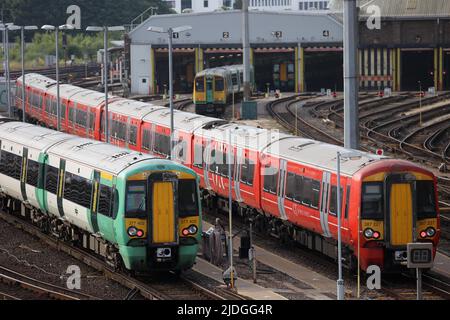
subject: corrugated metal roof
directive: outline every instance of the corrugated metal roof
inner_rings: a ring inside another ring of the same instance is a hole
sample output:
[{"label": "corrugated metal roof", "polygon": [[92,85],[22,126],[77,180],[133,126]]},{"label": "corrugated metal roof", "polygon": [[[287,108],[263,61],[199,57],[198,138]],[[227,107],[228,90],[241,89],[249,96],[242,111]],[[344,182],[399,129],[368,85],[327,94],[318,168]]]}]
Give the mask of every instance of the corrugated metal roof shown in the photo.
[{"label": "corrugated metal roof", "polygon": [[[374,5],[381,8],[381,13],[383,17],[450,17],[450,0],[358,0],[358,3],[361,8],[361,15],[364,16],[368,15],[366,10],[370,6]],[[343,0],[332,0],[330,3],[330,10],[336,12],[342,12],[343,6]]]}]

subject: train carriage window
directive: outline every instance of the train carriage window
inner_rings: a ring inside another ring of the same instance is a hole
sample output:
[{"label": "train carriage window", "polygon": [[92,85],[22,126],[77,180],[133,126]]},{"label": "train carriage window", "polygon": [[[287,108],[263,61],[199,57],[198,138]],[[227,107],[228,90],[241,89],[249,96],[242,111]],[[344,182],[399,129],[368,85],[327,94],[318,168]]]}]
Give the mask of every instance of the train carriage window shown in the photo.
[{"label": "train carriage window", "polygon": [[27,164],[27,184],[32,186],[36,187],[38,186],[39,168],[39,163],[30,159],[28,159]]},{"label": "train carriage window", "polygon": [[3,150],[2,152],[1,150],[1,161],[0,172],[5,175],[17,180],[20,180],[21,176],[22,159],[23,158],[19,156],[9,152]]},{"label": "train carriage window", "polygon": [[416,197],[417,215],[418,219],[431,218],[435,218],[437,214],[436,209],[435,192],[434,183],[431,181],[416,181]]},{"label": "train carriage window", "polygon": [[113,120],[112,122],[111,129],[111,135],[116,139],[120,140],[125,141],[126,135],[126,124],[121,122],[117,120]]},{"label": "train carriage window", "polygon": [[[51,112],[52,105],[51,107],[52,102],[51,98],[47,97],[46,101],[45,108],[46,113],[50,114]],[[35,95],[33,95],[33,102],[32,102],[37,108],[37,104],[35,104]]]},{"label": "train carriage window", "polygon": [[86,128],[87,126],[87,111],[77,110],[76,115],[76,124],[82,127]]},{"label": "train carriage window", "polygon": [[224,79],[221,77],[215,77],[215,91],[224,91]]},{"label": "train carriage window", "polygon": [[194,150],[194,166],[199,168],[203,168],[204,158],[204,148],[202,145],[196,144],[195,143]]},{"label": "train carriage window", "polygon": [[151,150],[151,131],[149,130],[144,129],[143,131],[142,142],[142,148],[146,150]]},{"label": "train carriage window", "polygon": [[[329,206],[329,214],[335,216],[337,216],[338,211],[337,208],[337,186],[332,186],[331,189],[331,194]],[[341,211],[342,209],[342,202],[343,190],[344,189],[340,188],[341,206]]]},{"label": "train carriage window", "polygon": [[176,156],[178,160],[184,163],[185,161],[186,163],[186,158],[187,142],[183,140],[179,140],[174,151],[176,150]]},{"label": "train carriage window", "polygon": [[46,165],[45,168],[45,178],[46,176],[45,185],[45,190],[51,193],[56,195],[57,194],[57,190],[58,180],[59,169],[48,165]]},{"label": "train carriage window", "polygon": [[277,194],[277,188],[278,176],[279,174],[277,169],[273,167],[267,166],[264,171],[264,185],[263,190],[270,193]]},{"label": "train carriage window", "polygon": [[130,127],[129,140],[129,144],[136,146],[137,142],[137,126],[131,125]]},{"label": "train carriage window", "polygon": [[197,79],[196,77],[195,83],[196,91],[199,92],[204,92],[204,77],[198,77]]},{"label": "train carriage window", "polygon": [[351,190],[350,186],[347,186],[346,201],[345,214],[345,218],[348,219],[349,208],[350,202],[350,190]]},{"label": "train carriage window", "polygon": [[303,189],[303,185],[304,179],[302,176],[296,175],[295,176],[295,185],[293,195],[294,202],[295,201],[299,203],[302,203]]},{"label": "train carriage window", "polygon": [[209,166],[209,171],[212,172],[216,173],[218,169],[218,167],[216,157],[220,156],[219,155],[219,153],[214,149],[212,149],[210,158],[211,160]]},{"label": "train carriage window", "polygon": [[181,218],[193,216],[199,216],[198,202],[197,189],[197,185],[195,180],[183,179],[178,180],[178,205],[179,217]]},{"label": "train carriage window", "polygon": [[238,77],[236,73],[233,73],[232,76],[232,85],[234,86],[238,85]]},{"label": "train carriage window", "polygon": [[92,184],[91,180],[90,180],[68,172],[65,173],[64,198],[67,200],[86,208],[90,208],[92,193]]},{"label": "train carriage window", "polygon": [[155,142],[154,151],[162,155],[168,156],[170,153],[170,136],[162,135],[158,133],[156,133],[155,136]]},{"label": "train carriage window", "polygon": [[286,184],[286,188],[285,197],[290,200],[293,200],[294,198],[296,187],[296,176],[294,173],[290,172],[288,172],[287,180]]},{"label": "train carriage window", "polygon": [[128,218],[146,216],[146,181],[134,181],[127,183],[126,202],[126,209],[125,216]]},{"label": "train carriage window", "polygon": [[61,105],[60,103],[61,109],[61,119],[63,119],[63,121],[66,117],[66,114],[67,104],[65,103],[61,100]]},{"label": "train carriage window", "polygon": [[255,165],[253,161],[247,158],[246,158],[244,163],[242,164],[241,169],[241,177],[240,181],[250,186],[253,186]]},{"label": "train carriage window", "polygon": [[57,102],[56,100],[52,100],[51,109],[51,114],[56,115],[57,115]]},{"label": "train carriage window", "polygon": [[361,219],[384,219],[383,210],[384,206],[383,187],[383,183],[379,182],[370,182],[366,183],[363,183],[362,189],[362,202]]},{"label": "train carriage window", "polygon": [[320,188],[321,184],[320,181],[314,180],[312,182],[312,198],[311,207],[317,209],[319,208],[320,194]]},{"label": "train carriage window", "polygon": [[300,190],[302,190],[301,199],[302,204],[306,206],[311,206],[312,200],[312,179],[308,178],[303,178],[303,188]]},{"label": "train carriage window", "polygon": [[89,128],[90,130],[94,130],[95,128],[95,114],[94,112],[90,112],[89,115]]},{"label": "train carriage window", "polygon": [[74,109],[70,107],[69,110],[69,122],[72,122],[73,124],[74,120]]},{"label": "train carriage window", "polygon": [[112,203],[113,191],[111,187],[101,184],[100,187],[99,197],[98,212],[99,213],[106,216],[111,217],[112,215]]}]

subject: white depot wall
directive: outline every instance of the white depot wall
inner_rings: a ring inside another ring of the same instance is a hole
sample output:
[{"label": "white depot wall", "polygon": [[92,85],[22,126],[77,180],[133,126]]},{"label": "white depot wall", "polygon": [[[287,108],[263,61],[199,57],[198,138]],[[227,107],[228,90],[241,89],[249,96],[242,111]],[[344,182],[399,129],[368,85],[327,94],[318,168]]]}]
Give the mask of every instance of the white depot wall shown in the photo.
[{"label": "white depot wall", "polygon": [[151,56],[151,45],[137,44],[132,44],[130,49],[131,59],[131,91],[133,94],[146,95],[150,95],[151,77],[152,73]]}]

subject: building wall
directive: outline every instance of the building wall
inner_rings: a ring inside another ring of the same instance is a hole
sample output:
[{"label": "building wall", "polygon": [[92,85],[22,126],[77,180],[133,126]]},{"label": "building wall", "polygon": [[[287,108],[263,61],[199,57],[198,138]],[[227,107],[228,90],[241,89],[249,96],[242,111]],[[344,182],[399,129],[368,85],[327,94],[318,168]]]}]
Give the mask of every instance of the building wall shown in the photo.
[{"label": "building wall", "polygon": [[208,12],[220,9],[224,6],[232,8],[235,0],[165,0],[173,4],[173,8],[177,13],[181,13],[185,9],[190,9],[194,12]]},{"label": "building wall", "polygon": [[[136,45],[131,43],[131,89],[132,94],[147,95],[152,93],[153,87],[152,79],[154,79],[153,71],[152,50],[151,45],[140,44]],[[145,79],[147,85],[145,85],[141,82]]]},{"label": "building wall", "polygon": [[[329,0],[249,0],[249,9],[254,10],[261,10],[280,11],[284,10],[301,11],[328,10]],[[235,0],[165,0],[171,4],[173,8],[177,13],[181,13],[184,8],[189,8],[196,12],[210,12],[222,8],[223,6],[231,8],[233,7]],[[182,7],[183,2],[183,8]]]},{"label": "building wall", "polygon": [[316,1],[308,0],[249,0],[249,9],[266,10],[275,10],[273,11],[281,10],[304,11],[327,10],[329,4],[329,0],[314,0]]}]

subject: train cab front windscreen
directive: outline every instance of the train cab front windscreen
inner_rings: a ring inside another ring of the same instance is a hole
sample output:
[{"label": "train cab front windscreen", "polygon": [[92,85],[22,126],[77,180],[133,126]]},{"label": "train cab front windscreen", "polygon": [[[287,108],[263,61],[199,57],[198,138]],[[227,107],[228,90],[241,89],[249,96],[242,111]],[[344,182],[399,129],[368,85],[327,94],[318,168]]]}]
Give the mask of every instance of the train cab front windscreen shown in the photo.
[{"label": "train cab front windscreen", "polygon": [[[198,232],[200,210],[198,198],[197,183],[196,179],[178,179],[176,175],[171,173],[159,173],[151,175],[147,181],[128,181],[126,193],[125,216],[128,236],[132,239],[144,239],[148,238],[149,242],[154,245],[163,243],[165,244],[169,243],[176,244],[179,236],[196,236]],[[187,234],[183,233],[185,223],[189,224],[187,228],[191,227]],[[176,232],[179,226],[181,232]],[[195,224],[195,228],[191,226]],[[136,227],[139,224],[140,228]]]}]

